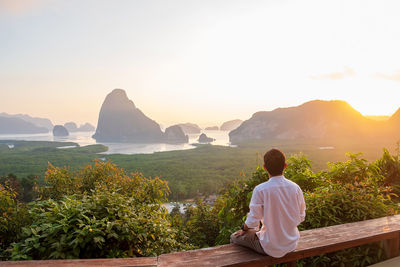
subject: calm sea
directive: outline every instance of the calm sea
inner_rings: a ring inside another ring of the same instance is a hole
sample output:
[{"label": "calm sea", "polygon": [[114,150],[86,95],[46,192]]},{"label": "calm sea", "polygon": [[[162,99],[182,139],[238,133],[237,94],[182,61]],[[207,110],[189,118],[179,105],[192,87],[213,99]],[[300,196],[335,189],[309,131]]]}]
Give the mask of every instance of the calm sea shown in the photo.
[{"label": "calm sea", "polygon": [[[150,154],[156,152],[192,149],[196,147],[192,145],[198,143],[197,140],[200,134],[191,134],[189,137],[189,143],[185,144],[168,144],[152,143],[148,144],[126,143],[99,143],[109,147],[108,151],[102,154]],[[7,135],[0,135],[0,140],[14,140],[37,141],[48,141],[71,142],[77,143],[81,146],[96,144],[96,140],[91,137],[95,132],[73,132],[67,137],[54,137],[52,133],[42,134],[29,134]],[[205,130],[201,131],[209,137],[216,139],[212,144],[215,145],[229,146],[229,138],[228,131],[212,131]]]}]

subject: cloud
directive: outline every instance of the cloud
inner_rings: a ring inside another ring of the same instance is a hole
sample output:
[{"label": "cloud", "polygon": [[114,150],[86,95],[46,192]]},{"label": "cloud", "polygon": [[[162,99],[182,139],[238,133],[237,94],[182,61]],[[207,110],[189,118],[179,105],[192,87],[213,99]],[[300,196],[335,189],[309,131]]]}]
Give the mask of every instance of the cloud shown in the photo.
[{"label": "cloud", "polygon": [[0,13],[3,12],[13,15],[24,15],[37,8],[42,6],[48,2],[48,0],[0,0]]},{"label": "cloud", "polygon": [[387,74],[381,73],[377,73],[373,75],[376,78],[381,79],[390,80],[398,82],[400,82],[400,70],[398,70],[393,73],[395,74]]},{"label": "cloud", "polygon": [[349,68],[346,67],[343,72],[336,72],[324,74],[316,75],[309,76],[310,79],[315,80],[338,80],[343,79],[347,77],[352,77],[356,75],[355,71],[353,69]]}]

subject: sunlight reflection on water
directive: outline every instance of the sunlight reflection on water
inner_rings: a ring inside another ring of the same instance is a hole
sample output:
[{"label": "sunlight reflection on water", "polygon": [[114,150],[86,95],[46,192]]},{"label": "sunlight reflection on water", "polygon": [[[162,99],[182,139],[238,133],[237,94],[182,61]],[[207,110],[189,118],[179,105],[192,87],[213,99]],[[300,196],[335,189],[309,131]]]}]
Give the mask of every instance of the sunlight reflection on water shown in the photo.
[{"label": "sunlight reflection on water", "polygon": [[[52,133],[42,134],[27,134],[5,135],[0,135],[0,140],[14,140],[37,141],[46,141],[69,142],[73,142],[77,143],[81,146],[84,146],[96,144],[103,144],[110,149],[102,154],[150,154],[156,152],[192,149],[196,147],[190,144],[198,144],[197,140],[200,134],[189,134],[189,143],[183,144],[175,144],[153,143],[148,144],[126,143],[98,143],[92,138],[93,132],[72,132],[68,137],[54,137]],[[212,144],[213,145],[229,146],[229,138],[228,131],[217,131],[203,130],[202,133],[204,133],[209,137],[216,139]]]}]

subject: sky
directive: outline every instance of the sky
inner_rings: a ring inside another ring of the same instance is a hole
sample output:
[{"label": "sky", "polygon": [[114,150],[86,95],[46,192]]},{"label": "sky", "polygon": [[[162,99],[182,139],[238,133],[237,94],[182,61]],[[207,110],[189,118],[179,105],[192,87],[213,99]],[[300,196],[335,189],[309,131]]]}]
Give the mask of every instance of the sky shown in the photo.
[{"label": "sky", "polygon": [[79,123],[90,122],[96,126],[100,108],[105,96],[115,88],[125,89],[129,98],[149,117],[164,125],[183,122],[192,122],[204,126],[220,125],[224,121],[235,119],[249,119],[254,112],[282,107],[296,106],[314,99],[331,100],[338,99],[346,101],[364,115],[392,115],[400,106],[400,15],[400,1],[396,0],[331,0],[161,0],[0,0],[0,111],[12,114],[20,113],[49,118],[57,125],[72,121]]}]

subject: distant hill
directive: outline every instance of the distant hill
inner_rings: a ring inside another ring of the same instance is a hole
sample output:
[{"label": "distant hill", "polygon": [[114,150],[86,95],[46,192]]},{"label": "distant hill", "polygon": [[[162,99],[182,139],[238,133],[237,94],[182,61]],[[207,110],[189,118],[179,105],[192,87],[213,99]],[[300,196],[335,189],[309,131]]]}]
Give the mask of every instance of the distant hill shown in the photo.
[{"label": "distant hill", "polygon": [[95,131],[95,127],[89,123],[82,124],[79,128],[75,122],[68,122],[64,124],[64,126],[68,131],[69,132],[86,132]]},{"label": "distant hill", "polygon": [[88,123],[84,123],[86,124],[82,124],[78,129],[78,131],[82,132],[86,132],[95,131],[95,127],[92,124]]},{"label": "distant hill", "polygon": [[69,132],[76,132],[78,131],[78,127],[77,127],[76,123],[72,122],[68,122],[63,125],[68,131]]},{"label": "distant hill", "polygon": [[380,121],[372,120],[365,117],[353,108],[347,102],[337,100],[333,101],[325,101],[315,100],[303,104],[299,106],[286,108],[279,108],[272,111],[264,111],[255,113],[250,119],[245,121],[236,129],[229,133],[230,142],[235,143],[257,140],[280,139],[284,140],[305,139],[320,139],[331,140],[345,138],[379,137],[386,136],[393,133],[392,129],[398,121],[400,127],[400,113],[394,115],[390,120],[394,126],[391,126],[387,123]]},{"label": "distant hill", "polygon": [[46,118],[32,117],[28,115],[24,114],[9,114],[2,112],[4,113],[0,113],[0,117],[15,118],[21,119],[34,125],[38,127],[43,127],[48,129],[49,131],[53,129],[53,125],[51,121],[50,120]]},{"label": "distant hill", "polygon": [[237,120],[231,120],[223,123],[220,128],[221,131],[231,131],[235,129],[240,126],[243,121],[239,119],[235,119]]},{"label": "distant hill", "polygon": [[69,132],[67,128],[65,126],[61,125],[55,125],[53,129],[53,136],[58,137],[64,137],[69,136]]},{"label": "distant hill", "polygon": [[218,131],[219,129],[219,127],[217,126],[209,126],[211,127],[206,127],[205,130],[209,130]]},{"label": "distant hill", "polygon": [[201,128],[196,124],[190,123],[182,123],[180,124],[176,124],[181,127],[185,134],[196,134],[201,132]]},{"label": "distant hill", "polygon": [[100,112],[96,131],[93,137],[96,141],[107,142],[135,142],[139,143],[156,142],[163,142],[164,137],[159,125],[153,120],[149,118],[139,109],[133,103],[127,96],[125,91],[121,89],[115,89],[107,95],[102,105]]},{"label": "distant hill", "polygon": [[48,133],[49,131],[47,128],[43,127],[39,127],[30,122],[28,122],[20,118],[12,117],[6,117],[0,116],[0,134],[33,134],[44,133]]}]

